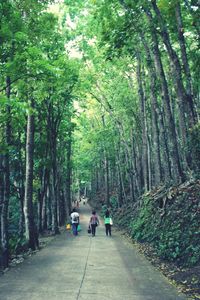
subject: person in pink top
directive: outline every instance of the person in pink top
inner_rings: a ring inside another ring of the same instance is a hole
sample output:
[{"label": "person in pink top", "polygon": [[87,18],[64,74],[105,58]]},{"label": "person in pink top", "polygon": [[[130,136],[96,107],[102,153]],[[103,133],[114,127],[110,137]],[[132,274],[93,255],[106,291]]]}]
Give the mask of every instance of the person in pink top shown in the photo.
[{"label": "person in pink top", "polygon": [[89,224],[91,228],[93,238],[96,234],[96,228],[99,224],[99,219],[95,211],[92,211],[92,215],[91,215]]}]

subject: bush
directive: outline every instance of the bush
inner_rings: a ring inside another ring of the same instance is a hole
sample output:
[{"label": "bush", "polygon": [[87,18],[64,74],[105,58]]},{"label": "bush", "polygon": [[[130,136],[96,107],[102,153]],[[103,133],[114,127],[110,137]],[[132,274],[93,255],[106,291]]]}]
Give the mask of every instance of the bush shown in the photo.
[{"label": "bush", "polygon": [[[122,227],[126,228],[130,233],[133,238],[140,242],[146,242],[151,244],[161,258],[187,266],[192,266],[200,262],[200,182],[196,181],[195,183],[171,188],[171,192],[175,190],[174,196],[167,198],[169,190],[163,191],[163,196],[161,199],[159,192],[158,195],[154,192],[150,193],[147,195],[143,195],[140,207],[138,207],[135,211],[130,213],[130,208],[125,207],[118,210],[114,220]],[[164,198],[167,201],[163,201]]]},{"label": "bush", "polygon": [[115,196],[111,196],[110,200],[110,204],[112,208],[112,209],[116,209],[118,206],[118,202],[116,197]]}]

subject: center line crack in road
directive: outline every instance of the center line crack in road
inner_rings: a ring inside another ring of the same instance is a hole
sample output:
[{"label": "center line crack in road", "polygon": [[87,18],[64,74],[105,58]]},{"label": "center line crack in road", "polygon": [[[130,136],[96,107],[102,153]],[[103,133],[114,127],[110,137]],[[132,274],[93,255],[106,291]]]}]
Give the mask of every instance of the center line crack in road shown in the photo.
[{"label": "center line crack in road", "polygon": [[86,263],[85,264],[83,275],[80,285],[76,299],[77,300],[79,299],[80,294],[83,283],[85,276],[88,263],[89,256],[91,249],[91,239],[89,239],[89,247],[86,259]]}]

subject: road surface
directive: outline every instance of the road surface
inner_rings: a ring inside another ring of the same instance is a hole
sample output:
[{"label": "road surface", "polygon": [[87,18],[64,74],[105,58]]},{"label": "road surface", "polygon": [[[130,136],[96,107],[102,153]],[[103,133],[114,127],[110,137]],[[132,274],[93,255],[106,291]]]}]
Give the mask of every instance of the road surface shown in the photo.
[{"label": "road surface", "polygon": [[124,238],[115,230],[112,237],[105,236],[103,221],[98,228],[96,237],[91,237],[87,232],[89,217],[91,211],[88,205],[81,205],[80,210],[80,217],[82,230],[76,238],[69,232],[65,232],[58,236],[43,249],[16,267],[12,268],[2,276],[0,278],[0,300],[90,300],[88,299],[100,300],[183,300],[187,298],[179,293],[174,286],[169,283],[166,278],[147,261],[145,257],[138,253],[130,241]]}]

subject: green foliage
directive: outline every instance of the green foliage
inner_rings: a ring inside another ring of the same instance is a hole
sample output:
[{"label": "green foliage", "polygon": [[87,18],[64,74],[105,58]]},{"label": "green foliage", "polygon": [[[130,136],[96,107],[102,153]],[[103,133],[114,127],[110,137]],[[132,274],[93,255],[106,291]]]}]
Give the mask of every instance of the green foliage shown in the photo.
[{"label": "green foliage", "polygon": [[179,190],[176,197],[167,200],[165,211],[161,210],[159,206],[159,202],[155,200],[150,196],[144,196],[141,208],[139,209],[135,218],[131,222],[131,231],[132,237],[141,242],[150,242],[156,250],[158,255],[164,259],[191,266],[196,264],[200,259],[200,234],[199,230],[200,222],[198,206],[200,191],[198,188],[198,181],[196,185],[191,185],[189,189],[185,191],[184,188]]},{"label": "green foliage", "polygon": [[104,217],[105,215],[106,209],[107,211],[107,206],[105,205],[104,204],[101,208],[101,216]]},{"label": "green foliage", "polygon": [[[148,197],[144,196],[143,201],[143,205],[141,210],[140,210],[138,215],[136,219],[135,218],[131,225],[132,235],[136,240],[145,241],[146,239],[151,241],[154,237],[155,223],[154,225],[155,221],[152,217],[153,213],[152,199]],[[151,230],[149,230],[149,226],[151,226]]]},{"label": "green foliage", "polygon": [[[27,183],[25,179],[26,138],[27,114],[33,113],[34,117],[34,154],[33,202],[33,208],[29,215],[32,214],[37,223],[38,219],[38,195],[42,188],[42,175],[45,169],[46,173],[52,169],[53,159],[58,169],[57,174],[60,184],[58,193],[63,193],[66,176],[70,163],[67,154],[67,148],[73,129],[71,119],[74,112],[72,107],[74,87],[78,79],[79,67],[79,62],[68,57],[65,48],[65,37],[54,14],[49,13],[48,4],[53,1],[43,0],[45,1],[4,1],[0,3],[0,70],[1,76],[0,81],[1,85],[0,96],[0,153],[1,157],[0,164],[1,169],[5,153],[9,153],[10,185],[10,191],[8,207],[6,202],[0,210],[0,218],[8,209],[8,214],[2,218],[8,218],[8,228],[0,233],[1,243],[5,237],[4,246],[8,241],[10,254],[21,251],[27,247],[26,240],[22,237],[24,228],[22,203],[24,199],[24,188]],[[54,154],[50,153],[54,145],[56,145]],[[1,193],[4,193],[4,187],[1,186]],[[8,86],[11,94],[8,98]],[[34,108],[30,104],[33,98]],[[8,126],[11,132],[5,131]],[[8,238],[5,236],[8,229]]]},{"label": "green foliage", "polygon": [[21,253],[27,250],[28,250],[27,239],[26,241],[25,237],[21,238],[16,234],[15,235],[11,235],[9,239],[9,249],[10,255],[17,254]]},{"label": "green foliage", "polygon": [[110,202],[111,208],[115,210],[115,208],[116,210],[118,206],[118,202],[116,196],[111,196],[110,198]]},{"label": "green foliage", "polygon": [[11,237],[10,235],[9,242],[9,246],[10,254],[11,254],[15,253],[16,245],[17,245],[18,237],[17,235],[12,235]]},{"label": "green foliage", "polygon": [[[9,229],[10,229],[12,233],[12,231],[16,232],[18,231],[18,227],[20,215],[19,209],[20,207],[20,203],[18,197],[17,198],[15,194],[12,195],[10,199],[9,214]],[[13,158],[14,160],[14,157]]]}]

